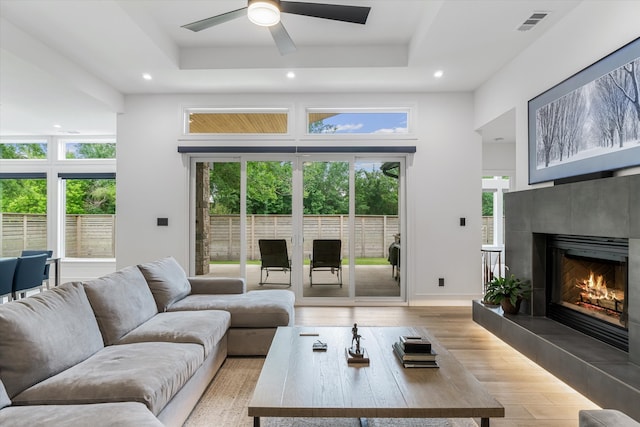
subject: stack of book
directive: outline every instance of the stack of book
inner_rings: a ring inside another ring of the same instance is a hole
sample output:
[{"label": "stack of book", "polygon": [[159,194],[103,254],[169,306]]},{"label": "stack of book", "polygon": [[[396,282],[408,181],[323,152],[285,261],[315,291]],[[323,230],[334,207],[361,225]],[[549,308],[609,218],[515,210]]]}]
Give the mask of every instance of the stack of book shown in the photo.
[{"label": "stack of book", "polygon": [[419,367],[424,368],[437,368],[436,354],[428,340],[422,337],[416,336],[400,336],[398,341],[393,344],[394,352],[405,368],[415,368]]}]

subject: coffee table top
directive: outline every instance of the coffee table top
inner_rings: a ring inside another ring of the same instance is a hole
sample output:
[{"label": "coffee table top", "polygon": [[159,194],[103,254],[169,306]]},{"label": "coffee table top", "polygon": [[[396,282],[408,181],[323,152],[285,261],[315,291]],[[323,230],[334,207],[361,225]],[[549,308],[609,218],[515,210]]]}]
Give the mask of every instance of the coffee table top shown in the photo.
[{"label": "coffee table top", "polygon": [[[476,378],[463,367],[426,329],[419,327],[366,327],[358,325],[358,330],[362,337],[361,346],[365,348],[370,359],[369,365],[347,364],[345,348],[351,346],[352,332],[350,327],[278,327],[248,408],[248,415],[254,417],[332,417],[377,418],[479,418],[504,417],[504,407],[489,394]],[[392,345],[401,335],[420,335],[428,338],[437,354],[438,368],[404,368],[393,352]],[[328,344],[327,352],[312,352],[312,344],[318,339]],[[317,336],[300,336],[308,333],[317,333]]]}]

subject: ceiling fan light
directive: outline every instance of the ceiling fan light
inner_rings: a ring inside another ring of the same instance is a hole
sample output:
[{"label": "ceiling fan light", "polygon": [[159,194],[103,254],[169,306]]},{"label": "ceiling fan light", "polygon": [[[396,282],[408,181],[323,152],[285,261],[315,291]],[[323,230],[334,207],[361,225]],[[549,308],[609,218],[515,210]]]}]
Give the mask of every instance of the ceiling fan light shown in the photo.
[{"label": "ceiling fan light", "polygon": [[259,26],[271,26],[280,22],[280,11],[275,2],[271,1],[254,1],[249,4],[247,13],[250,21]]}]

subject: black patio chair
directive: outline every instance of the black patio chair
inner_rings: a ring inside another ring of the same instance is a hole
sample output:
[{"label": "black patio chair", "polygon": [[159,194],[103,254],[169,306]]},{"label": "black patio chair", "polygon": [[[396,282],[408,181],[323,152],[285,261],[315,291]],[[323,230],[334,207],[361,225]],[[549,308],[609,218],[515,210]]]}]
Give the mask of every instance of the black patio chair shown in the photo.
[{"label": "black patio chair", "polygon": [[[276,285],[284,285],[291,286],[291,264],[288,254],[286,240],[284,239],[260,239],[258,240],[261,257],[261,261],[260,280],[259,285],[261,286],[265,284]],[[267,282],[270,271],[280,271],[289,275],[289,282]],[[264,278],[263,280],[263,272],[267,272]]]},{"label": "black patio chair", "polygon": [[342,288],[342,265],[341,240],[337,239],[315,239],[313,243],[312,253],[310,261],[310,267],[309,271],[310,279],[310,286],[313,286],[313,271],[329,271],[333,274],[337,274],[338,283],[316,283],[316,285],[333,285],[338,284]]}]

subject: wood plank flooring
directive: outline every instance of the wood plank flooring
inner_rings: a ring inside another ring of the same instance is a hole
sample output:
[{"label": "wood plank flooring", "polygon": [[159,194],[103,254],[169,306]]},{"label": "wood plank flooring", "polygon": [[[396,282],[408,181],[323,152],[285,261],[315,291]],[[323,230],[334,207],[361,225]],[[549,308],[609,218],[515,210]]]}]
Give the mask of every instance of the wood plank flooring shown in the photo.
[{"label": "wood plank flooring", "polygon": [[502,419],[496,418],[491,420],[492,427],[578,427],[578,410],[583,409],[598,409],[595,404],[515,350],[473,321],[471,317],[471,307],[296,307],[296,326],[351,326],[356,322],[362,326],[424,326],[466,367],[505,408],[506,417]]}]

